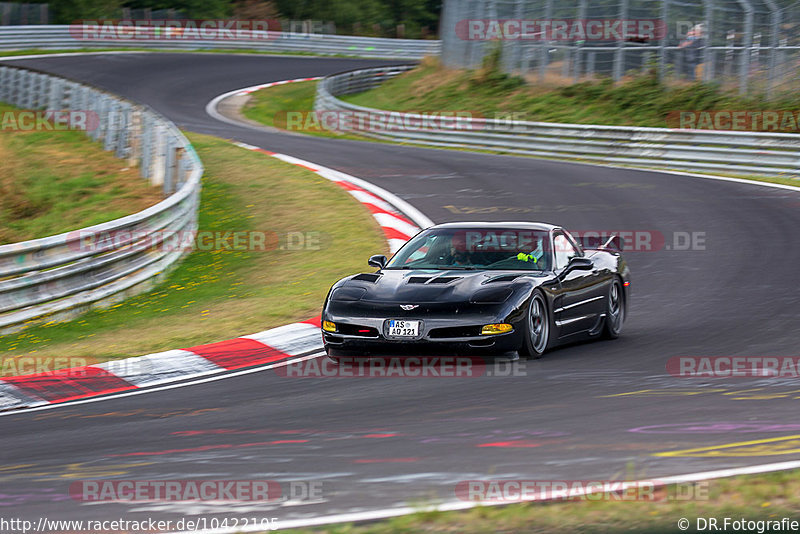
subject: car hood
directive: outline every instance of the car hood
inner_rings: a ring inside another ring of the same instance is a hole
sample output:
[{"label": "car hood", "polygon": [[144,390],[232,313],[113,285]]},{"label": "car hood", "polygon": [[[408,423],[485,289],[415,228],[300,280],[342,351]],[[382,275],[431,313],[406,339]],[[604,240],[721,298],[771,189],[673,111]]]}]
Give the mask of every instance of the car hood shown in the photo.
[{"label": "car hood", "polygon": [[469,301],[478,291],[483,295],[506,291],[518,284],[524,284],[544,280],[544,276],[517,271],[430,270],[396,270],[390,269],[373,273],[356,275],[347,279],[333,291],[341,290],[339,294],[333,297],[336,301],[341,298],[353,300],[420,304],[424,303],[459,302]]}]

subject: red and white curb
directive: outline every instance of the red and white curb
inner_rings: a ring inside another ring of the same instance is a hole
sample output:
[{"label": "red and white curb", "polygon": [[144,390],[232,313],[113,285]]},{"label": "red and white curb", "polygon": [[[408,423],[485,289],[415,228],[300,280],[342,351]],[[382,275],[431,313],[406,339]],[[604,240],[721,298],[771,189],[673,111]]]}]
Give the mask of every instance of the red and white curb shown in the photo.
[{"label": "red and white curb", "polygon": [[[7,415],[21,409],[38,408],[112,394],[129,394],[136,390],[150,388],[156,390],[161,386],[239,369],[277,365],[321,351],[323,347],[319,317],[305,322],[295,323],[226,341],[107,362],[100,364],[51,372],[5,378],[0,380],[0,411]],[[422,228],[430,226],[434,223],[411,205],[386,190],[353,176],[311,162],[242,143],[236,142],[237,146],[262,153],[313,172],[341,186],[369,210],[382,229],[393,253]],[[233,94],[299,81],[310,81],[315,77],[265,84],[233,92]]]},{"label": "red and white curb", "polygon": [[38,407],[145,388],[246,368],[275,364],[320,351],[323,349],[319,319],[312,319],[225,341],[178,350],[173,350],[82,367],[65,369],[52,372],[11,377],[0,380],[0,410],[14,410]]}]

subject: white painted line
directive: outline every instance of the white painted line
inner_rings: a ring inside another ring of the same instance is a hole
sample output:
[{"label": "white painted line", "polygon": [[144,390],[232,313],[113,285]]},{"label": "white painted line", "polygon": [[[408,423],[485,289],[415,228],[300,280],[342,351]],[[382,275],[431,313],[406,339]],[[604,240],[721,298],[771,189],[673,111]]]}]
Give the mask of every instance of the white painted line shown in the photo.
[{"label": "white painted line", "polygon": [[287,155],[283,154],[275,153],[273,157],[283,161],[294,165],[303,166],[311,169],[317,173],[322,167],[314,163]]},{"label": "white painted line", "polygon": [[[508,502],[450,501],[435,505],[426,506],[389,508],[300,519],[279,521],[276,530],[304,528],[331,524],[381,520],[426,511],[458,511],[483,506],[504,506],[527,502],[545,502],[562,499],[560,497],[544,499],[533,496],[512,503]],[[788,461],[777,463],[733,468],[640,480],[623,482],[620,489],[635,488],[643,484],[652,483],[657,487],[673,484],[696,482],[742,475],[766,473],[800,468],[800,461]],[[212,529],[174,532],[169,534],[233,534],[239,532],[263,532],[264,528],[257,525],[235,529]],[[581,488],[567,491],[565,497],[579,497],[597,491],[591,487],[584,484]]]},{"label": "white painted line", "polygon": [[367,192],[355,190],[350,190],[349,192],[358,202],[365,204],[370,204],[390,213],[396,211],[390,204]]},{"label": "white painted line", "polygon": [[[240,96],[252,93],[254,91],[267,88],[282,82],[271,82],[268,83],[242,88],[227,92],[216,97],[209,101],[205,107],[206,113],[217,120],[238,126],[261,131],[262,129],[256,126],[234,120],[227,117],[218,112],[217,108],[220,102],[232,96]],[[282,81],[283,83],[294,82],[314,81],[322,78],[320,77],[306,78]]]},{"label": "white painted line", "polygon": [[9,61],[29,59],[54,58],[74,56],[97,55],[131,54],[154,53],[153,51],[140,50],[142,51],[108,51],[86,52],[71,52],[48,54],[38,54],[15,56],[6,56],[0,57],[0,61]]}]

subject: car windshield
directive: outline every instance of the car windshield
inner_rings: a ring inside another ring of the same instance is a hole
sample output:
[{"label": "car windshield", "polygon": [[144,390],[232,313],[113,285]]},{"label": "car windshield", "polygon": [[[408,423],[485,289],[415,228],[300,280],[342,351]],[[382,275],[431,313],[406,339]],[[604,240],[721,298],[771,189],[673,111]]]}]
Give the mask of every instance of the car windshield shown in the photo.
[{"label": "car windshield", "polygon": [[440,228],[421,233],[402,247],[388,263],[386,269],[483,270],[514,270],[545,271],[550,270],[549,237],[547,231],[509,228],[486,229]]}]

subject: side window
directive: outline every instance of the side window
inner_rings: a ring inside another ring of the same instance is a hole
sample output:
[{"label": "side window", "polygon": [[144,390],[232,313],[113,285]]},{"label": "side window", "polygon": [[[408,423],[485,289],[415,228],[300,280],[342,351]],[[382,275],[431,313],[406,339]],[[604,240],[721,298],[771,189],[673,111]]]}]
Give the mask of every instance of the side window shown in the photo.
[{"label": "side window", "polygon": [[578,255],[577,250],[563,234],[559,233],[554,236],[555,270],[563,269],[568,264],[570,259]]}]

